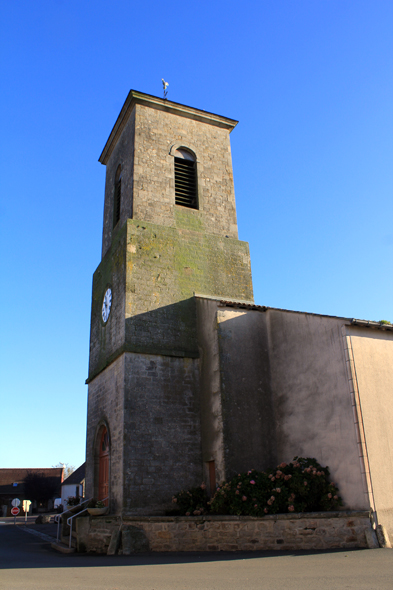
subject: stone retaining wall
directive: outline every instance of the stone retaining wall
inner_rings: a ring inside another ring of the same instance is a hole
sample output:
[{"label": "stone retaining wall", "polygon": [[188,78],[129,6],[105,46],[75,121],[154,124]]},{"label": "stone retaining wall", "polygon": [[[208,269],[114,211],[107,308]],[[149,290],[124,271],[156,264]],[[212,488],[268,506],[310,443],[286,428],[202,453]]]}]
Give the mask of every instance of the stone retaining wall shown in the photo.
[{"label": "stone retaining wall", "polygon": [[223,516],[187,517],[131,517],[122,520],[118,517],[94,517],[77,519],[78,551],[95,551],[101,553],[118,553],[128,554],[140,551],[238,551],[261,550],[299,550],[345,548],[371,548],[378,547],[377,538],[371,524],[368,512],[345,511],[347,512],[334,512],[268,515],[263,518]]}]

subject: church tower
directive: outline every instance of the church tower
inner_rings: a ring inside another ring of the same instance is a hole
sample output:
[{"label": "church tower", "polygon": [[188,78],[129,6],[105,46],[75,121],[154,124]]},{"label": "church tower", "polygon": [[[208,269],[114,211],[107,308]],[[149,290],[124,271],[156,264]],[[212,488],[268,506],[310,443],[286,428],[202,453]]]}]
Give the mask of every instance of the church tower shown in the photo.
[{"label": "church tower", "polygon": [[111,512],[126,515],[159,513],[175,493],[200,484],[206,474],[206,464],[214,465],[214,458],[204,452],[201,400],[206,393],[200,371],[204,353],[197,316],[196,296],[252,302],[253,296],[248,244],[238,240],[235,200],[229,135],[238,122],[231,119],[131,90],[99,159],[106,167],[105,199],[101,262],[93,276],[88,394],[86,497],[108,498]]}]

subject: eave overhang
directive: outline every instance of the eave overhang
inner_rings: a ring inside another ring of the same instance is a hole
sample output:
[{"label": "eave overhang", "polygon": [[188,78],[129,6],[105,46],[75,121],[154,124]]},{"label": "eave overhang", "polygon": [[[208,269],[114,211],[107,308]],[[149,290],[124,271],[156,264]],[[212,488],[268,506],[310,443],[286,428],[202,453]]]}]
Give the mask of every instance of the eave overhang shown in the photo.
[{"label": "eave overhang", "polygon": [[133,110],[137,104],[164,111],[173,114],[205,123],[226,129],[231,132],[237,124],[238,121],[212,113],[177,103],[139,92],[131,89],[118,117],[102,152],[99,158],[99,162],[106,165],[111,154]]}]

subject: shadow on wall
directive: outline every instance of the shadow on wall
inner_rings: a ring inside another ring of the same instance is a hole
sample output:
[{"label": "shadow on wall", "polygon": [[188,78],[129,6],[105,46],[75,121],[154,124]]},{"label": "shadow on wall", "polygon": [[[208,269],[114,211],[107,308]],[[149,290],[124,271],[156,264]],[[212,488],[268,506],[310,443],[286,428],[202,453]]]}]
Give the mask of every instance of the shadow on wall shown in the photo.
[{"label": "shadow on wall", "polygon": [[151,311],[131,317],[126,319],[125,337],[127,350],[149,354],[167,354],[195,358],[199,357],[196,329],[196,307],[195,298],[191,297],[173,304],[161,307]]}]

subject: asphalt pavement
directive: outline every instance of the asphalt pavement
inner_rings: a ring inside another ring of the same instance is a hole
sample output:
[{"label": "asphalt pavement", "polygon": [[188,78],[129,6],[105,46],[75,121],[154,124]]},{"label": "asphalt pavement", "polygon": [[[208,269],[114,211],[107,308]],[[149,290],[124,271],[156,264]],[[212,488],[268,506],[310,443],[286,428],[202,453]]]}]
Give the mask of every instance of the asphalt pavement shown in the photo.
[{"label": "asphalt pavement", "polygon": [[43,525],[21,524],[15,526],[7,519],[1,519],[0,530],[0,590],[194,590],[284,590],[342,590],[347,589],[366,590],[393,590],[393,550],[388,549],[314,552],[290,552],[148,553],[131,556],[103,556],[80,554],[61,554],[50,548],[50,539],[56,536],[56,526],[52,524]]}]

